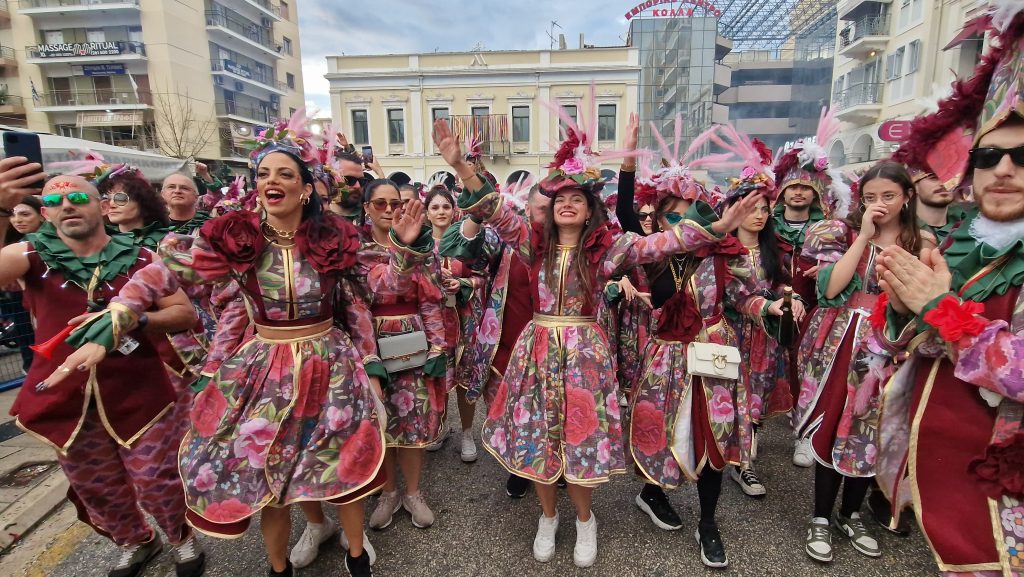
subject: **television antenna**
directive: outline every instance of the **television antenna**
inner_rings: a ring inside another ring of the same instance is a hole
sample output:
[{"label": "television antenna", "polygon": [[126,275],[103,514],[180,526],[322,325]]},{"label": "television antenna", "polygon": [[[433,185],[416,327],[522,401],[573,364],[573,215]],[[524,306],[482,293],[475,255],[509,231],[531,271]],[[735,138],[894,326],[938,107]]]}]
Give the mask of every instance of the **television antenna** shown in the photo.
[{"label": "television antenna", "polygon": [[554,31],[557,26],[558,29],[565,30],[558,23],[558,22],[553,20],[549,29],[547,33],[550,41],[550,50],[554,50],[558,40],[554,34]]}]

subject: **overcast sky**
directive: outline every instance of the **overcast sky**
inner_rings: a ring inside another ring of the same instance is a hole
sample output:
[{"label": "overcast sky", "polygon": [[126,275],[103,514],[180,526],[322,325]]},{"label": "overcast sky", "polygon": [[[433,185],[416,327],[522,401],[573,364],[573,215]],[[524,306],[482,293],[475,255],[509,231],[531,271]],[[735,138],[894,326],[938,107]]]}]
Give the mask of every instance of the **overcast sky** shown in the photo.
[{"label": "overcast sky", "polygon": [[441,51],[470,51],[479,41],[488,50],[535,49],[550,47],[548,33],[553,19],[563,28],[554,34],[564,33],[569,47],[578,46],[580,32],[585,33],[587,44],[606,45],[623,44],[628,27],[624,15],[638,0],[500,0],[379,0],[375,2],[346,0],[302,0],[299,4],[304,87],[309,106],[319,108],[323,115],[330,115],[329,84],[323,77],[327,70],[326,59],[327,55],[378,54]]}]

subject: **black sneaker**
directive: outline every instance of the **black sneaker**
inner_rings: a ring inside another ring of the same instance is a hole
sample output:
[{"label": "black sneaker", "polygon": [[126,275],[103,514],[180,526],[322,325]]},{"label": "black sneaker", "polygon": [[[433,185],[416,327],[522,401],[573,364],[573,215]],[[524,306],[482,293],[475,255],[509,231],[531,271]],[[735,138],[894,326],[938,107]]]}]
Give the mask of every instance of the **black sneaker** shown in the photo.
[{"label": "black sneaker", "polygon": [[563,489],[567,487],[567,482],[564,476],[560,476],[558,480],[556,482],[556,486],[559,488],[563,488]]},{"label": "black sneaker", "polygon": [[346,553],[345,564],[347,570],[352,577],[372,577],[372,571],[370,557],[365,549],[359,557],[352,557],[350,553]]},{"label": "black sneaker", "polygon": [[635,503],[640,510],[647,514],[656,526],[664,530],[679,530],[682,526],[682,520],[672,506],[663,490],[659,486],[647,484],[641,492],[636,496]]},{"label": "black sneaker", "polygon": [[205,554],[200,548],[193,535],[185,541],[172,549],[175,557],[175,571],[176,577],[200,577],[204,574],[205,568]]},{"label": "black sneaker", "polygon": [[907,537],[910,533],[910,524],[907,519],[913,514],[908,510],[901,514],[896,528],[891,527],[892,516],[890,504],[881,490],[873,488],[869,493],[867,500],[867,506],[873,519],[883,528],[901,537]]},{"label": "black sneaker", "polygon": [[519,499],[524,497],[528,491],[531,481],[527,479],[511,473],[506,483],[506,494],[513,499]]},{"label": "black sneaker", "polygon": [[724,546],[717,525],[713,522],[708,523],[700,522],[695,537],[700,546],[701,552],[701,560],[705,566],[713,568],[723,568],[728,566],[728,561]]},{"label": "black sneaker", "polygon": [[268,573],[269,577],[294,577],[294,571],[293,566],[290,560],[286,560],[287,565],[285,570],[278,572],[271,567]]},{"label": "black sneaker", "polygon": [[153,538],[145,543],[123,546],[121,556],[113,569],[108,573],[108,577],[137,577],[142,574],[149,562],[161,553],[163,549],[162,541],[155,533]]}]

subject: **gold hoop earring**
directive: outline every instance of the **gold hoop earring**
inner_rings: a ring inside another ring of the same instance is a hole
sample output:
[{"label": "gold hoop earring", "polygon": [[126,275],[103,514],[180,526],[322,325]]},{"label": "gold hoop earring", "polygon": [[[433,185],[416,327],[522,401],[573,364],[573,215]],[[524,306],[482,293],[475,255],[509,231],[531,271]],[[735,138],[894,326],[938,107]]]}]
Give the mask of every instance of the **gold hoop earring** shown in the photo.
[{"label": "gold hoop earring", "polygon": [[302,204],[304,205],[308,205],[310,198],[309,196],[305,196],[307,197],[303,197]]}]

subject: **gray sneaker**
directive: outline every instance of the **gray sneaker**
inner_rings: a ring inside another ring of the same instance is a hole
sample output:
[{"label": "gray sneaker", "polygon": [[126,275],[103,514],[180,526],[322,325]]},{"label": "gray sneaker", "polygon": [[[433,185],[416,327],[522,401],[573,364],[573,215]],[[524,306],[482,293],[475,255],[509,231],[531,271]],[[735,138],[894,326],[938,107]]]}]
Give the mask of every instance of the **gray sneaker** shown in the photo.
[{"label": "gray sneaker", "polygon": [[876,558],[881,556],[881,550],[878,542],[868,530],[861,517],[859,512],[853,513],[850,517],[846,517],[837,512],[833,521],[833,527],[841,534],[848,538],[855,549],[864,555],[871,557]]},{"label": "gray sneaker", "polygon": [[402,506],[412,517],[413,525],[418,528],[429,528],[435,521],[434,514],[427,505],[421,493],[416,494],[404,496],[402,500]]},{"label": "gray sneaker", "polygon": [[805,548],[805,552],[814,560],[822,562],[831,562],[833,559],[833,550],[831,542],[831,532],[828,520],[824,518],[817,517],[812,519],[808,526]]},{"label": "gray sneaker", "polygon": [[394,513],[398,511],[401,507],[401,498],[397,490],[392,492],[382,492],[379,497],[375,508],[370,517],[369,525],[372,529],[381,530],[385,528],[391,524]]},{"label": "gray sneaker", "polygon": [[128,545],[121,547],[121,555],[118,561],[108,574],[108,577],[137,577],[142,574],[149,562],[159,555],[163,549],[163,545],[159,536],[155,533],[149,542],[138,544]]}]

